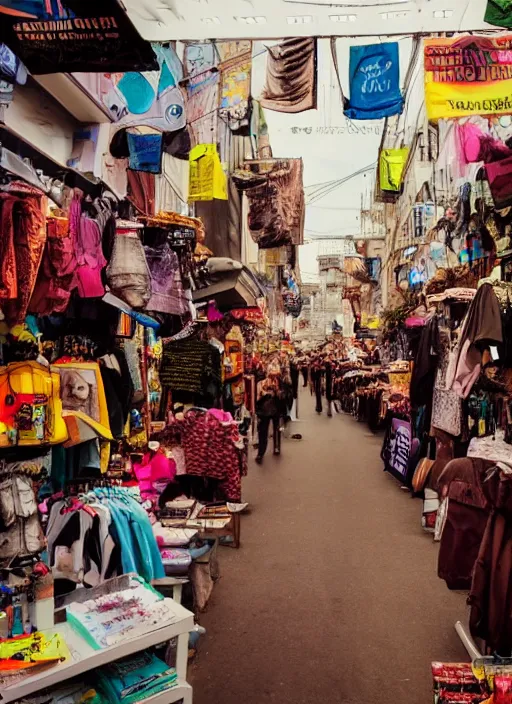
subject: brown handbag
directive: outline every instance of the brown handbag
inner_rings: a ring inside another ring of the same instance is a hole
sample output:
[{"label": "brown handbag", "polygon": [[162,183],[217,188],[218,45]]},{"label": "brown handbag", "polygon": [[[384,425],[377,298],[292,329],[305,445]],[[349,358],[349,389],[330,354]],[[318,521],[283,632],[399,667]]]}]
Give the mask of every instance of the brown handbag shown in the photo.
[{"label": "brown handbag", "polygon": [[430,474],[434,461],[428,458],[422,458],[418,463],[415,470],[412,482],[412,486],[415,493],[419,493],[424,489]]}]

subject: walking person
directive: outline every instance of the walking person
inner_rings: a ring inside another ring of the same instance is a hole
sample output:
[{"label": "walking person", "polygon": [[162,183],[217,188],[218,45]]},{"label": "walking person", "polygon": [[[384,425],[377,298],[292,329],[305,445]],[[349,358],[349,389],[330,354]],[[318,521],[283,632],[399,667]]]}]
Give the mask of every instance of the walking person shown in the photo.
[{"label": "walking person", "polygon": [[280,455],[281,449],[281,436],[280,427],[282,417],[286,415],[286,391],[281,366],[278,359],[274,359],[268,365],[265,378],[257,384],[257,392],[256,413],[258,417],[258,453],[255,461],[261,465],[268,446],[268,435],[271,425],[273,432],[273,449],[274,455]]},{"label": "walking person", "polygon": [[318,354],[312,361],[310,368],[310,375],[316,399],[316,404],[315,409],[318,414],[322,414],[322,396],[323,366],[321,357]]}]

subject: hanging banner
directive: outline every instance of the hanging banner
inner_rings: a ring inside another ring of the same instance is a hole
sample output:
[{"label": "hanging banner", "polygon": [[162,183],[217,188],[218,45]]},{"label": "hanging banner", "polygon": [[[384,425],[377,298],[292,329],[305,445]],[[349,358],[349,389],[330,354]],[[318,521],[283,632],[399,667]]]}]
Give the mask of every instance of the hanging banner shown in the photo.
[{"label": "hanging banner", "polygon": [[488,23],[500,27],[512,29],[512,0],[488,0],[484,20]]},{"label": "hanging banner", "polygon": [[0,41],[5,43],[24,63],[33,74],[45,74],[67,72],[138,71],[157,70],[159,66],[150,43],[142,39],[125,12],[116,0],[0,0]]},{"label": "hanging banner", "polygon": [[350,90],[350,97],[344,109],[345,114],[349,119],[370,120],[379,119],[402,113],[404,100],[400,90],[399,79],[399,49],[397,41],[380,44],[350,47],[350,63],[349,68]]},{"label": "hanging banner", "polygon": [[461,37],[426,39],[424,44],[426,105],[429,119],[434,120],[464,117],[472,115],[490,115],[509,114],[512,110],[512,34],[502,36],[465,36]]},{"label": "hanging banner", "polygon": [[410,151],[408,147],[398,149],[383,149],[380,154],[379,159],[379,177],[380,189],[387,192],[398,193],[401,191],[404,171],[406,166]]},{"label": "hanging banner", "polygon": [[220,65],[221,78],[220,83],[220,96],[219,117],[227,123],[232,131],[237,132],[249,126],[250,114],[250,106],[251,74],[252,64],[251,43],[247,42],[250,48],[243,54],[228,59]]}]

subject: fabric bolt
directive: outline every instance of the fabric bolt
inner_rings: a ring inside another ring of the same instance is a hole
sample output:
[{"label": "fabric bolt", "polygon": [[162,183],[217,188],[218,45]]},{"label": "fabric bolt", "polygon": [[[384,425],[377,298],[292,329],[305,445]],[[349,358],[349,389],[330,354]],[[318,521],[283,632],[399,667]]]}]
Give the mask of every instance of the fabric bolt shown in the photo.
[{"label": "fabric bolt", "polygon": [[8,193],[0,193],[0,221],[2,236],[0,246],[0,302],[7,321],[11,326],[24,321],[35,285],[46,241],[46,222],[43,213],[43,202],[40,196],[27,195],[22,197]]},{"label": "fabric bolt", "polygon": [[317,42],[315,38],[287,38],[275,46],[267,48],[267,59],[266,82],[261,96],[260,103],[263,108],[286,113],[296,113],[317,108]]}]

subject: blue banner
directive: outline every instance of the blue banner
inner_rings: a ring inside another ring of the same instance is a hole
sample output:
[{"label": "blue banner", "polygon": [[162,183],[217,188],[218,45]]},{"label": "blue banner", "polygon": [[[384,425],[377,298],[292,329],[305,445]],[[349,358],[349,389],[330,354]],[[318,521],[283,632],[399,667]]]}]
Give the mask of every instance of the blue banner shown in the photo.
[{"label": "blue banner", "polygon": [[393,42],[363,46],[351,46],[350,51],[350,63],[349,67],[350,87],[350,98],[347,103],[344,111],[346,116],[351,119],[367,120],[383,118],[402,113],[404,100],[401,94],[399,80],[399,52],[398,43]]}]

